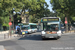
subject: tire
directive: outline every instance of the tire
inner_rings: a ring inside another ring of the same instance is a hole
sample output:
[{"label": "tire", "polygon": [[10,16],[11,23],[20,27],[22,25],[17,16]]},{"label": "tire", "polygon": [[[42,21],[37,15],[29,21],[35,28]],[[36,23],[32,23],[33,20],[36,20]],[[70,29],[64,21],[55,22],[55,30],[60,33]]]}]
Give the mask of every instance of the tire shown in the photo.
[{"label": "tire", "polygon": [[36,33],[36,31],[33,32]]},{"label": "tire", "polygon": [[58,40],[58,38],[54,38],[57,40]]},{"label": "tire", "polygon": [[62,37],[60,36],[59,36],[55,39],[57,40]]},{"label": "tire", "polygon": [[45,38],[42,38],[42,40],[45,40]]},{"label": "tire", "polygon": [[29,32],[27,33],[29,34],[33,33],[31,32],[33,31]]},{"label": "tire", "polygon": [[42,40],[45,40],[46,38],[42,36]]},{"label": "tire", "polygon": [[28,34],[31,34],[29,31]]}]

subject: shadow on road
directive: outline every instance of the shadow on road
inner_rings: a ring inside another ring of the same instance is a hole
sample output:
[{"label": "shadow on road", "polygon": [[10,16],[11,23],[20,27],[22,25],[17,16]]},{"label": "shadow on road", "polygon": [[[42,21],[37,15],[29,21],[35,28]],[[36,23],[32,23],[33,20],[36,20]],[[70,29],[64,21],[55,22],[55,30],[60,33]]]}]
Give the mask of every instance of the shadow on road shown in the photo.
[{"label": "shadow on road", "polygon": [[41,40],[41,35],[29,35],[29,34],[25,36],[18,39],[19,40]]},{"label": "shadow on road", "polygon": [[6,40],[8,41],[2,41],[1,40],[0,45],[6,46],[9,46],[18,45],[18,44],[10,40]]},{"label": "shadow on road", "polygon": [[36,34],[32,35],[27,35],[18,39],[19,40],[30,40],[41,41],[54,40],[57,40],[54,38],[48,38],[44,40],[42,40],[41,35],[39,34]]}]

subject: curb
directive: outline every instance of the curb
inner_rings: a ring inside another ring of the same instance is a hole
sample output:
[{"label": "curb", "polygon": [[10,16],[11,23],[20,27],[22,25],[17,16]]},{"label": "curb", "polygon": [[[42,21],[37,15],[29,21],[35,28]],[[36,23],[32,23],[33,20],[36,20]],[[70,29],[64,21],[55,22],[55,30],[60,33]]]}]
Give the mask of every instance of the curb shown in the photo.
[{"label": "curb", "polygon": [[0,50],[5,50],[3,45],[0,45]]},{"label": "curb", "polygon": [[16,38],[14,39],[20,38],[16,36],[18,35],[13,34],[15,35],[10,36],[12,37],[8,36],[10,37],[2,40],[0,40],[1,41],[5,41],[10,40]]},{"label": "curb", "polygon": [[14,37],[14,38],[10,38],[2,40],[0,40],[1,43],[1,41],[5,41],[10,40],[16,38],[17,39],[20,37]]},{"label": "curb", "polygon": [[75,33],[64,33],[61,35],[66,35],[75,34]]},{"label": "curb", "polygon": [[5,48],[4,50],[6,50]]}]

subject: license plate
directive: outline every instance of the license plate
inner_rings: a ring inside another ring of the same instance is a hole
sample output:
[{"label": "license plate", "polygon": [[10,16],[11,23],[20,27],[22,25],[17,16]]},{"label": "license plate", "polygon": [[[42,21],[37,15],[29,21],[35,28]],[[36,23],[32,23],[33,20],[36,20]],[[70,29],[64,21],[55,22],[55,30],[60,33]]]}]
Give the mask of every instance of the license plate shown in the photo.
[{"label": "license plate", "polygon": [[22,32],[22,34],[25,34],[25,32]]},{"label": "license plate", "polygon": [[51,38],[55,38],[52,36],[48,37]]}]

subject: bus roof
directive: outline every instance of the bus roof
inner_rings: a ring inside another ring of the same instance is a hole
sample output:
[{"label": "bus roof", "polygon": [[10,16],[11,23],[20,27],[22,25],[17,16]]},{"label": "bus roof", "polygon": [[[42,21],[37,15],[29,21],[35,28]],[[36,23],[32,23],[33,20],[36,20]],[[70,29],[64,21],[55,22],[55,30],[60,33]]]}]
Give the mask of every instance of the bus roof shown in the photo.
[{"label": "bus roof", "polygon": [[19,25],[37,25],[37,23],[19,23]]},{"label": "bus roof", "polygon": [[35,23],[29,23],[29,25],[38,25]]},{"label": "bus roof", "polygon": [[30,25],[24,25],[21,27],[28,27]]},{"label": "bus roof", "polygon": [[61,21],[60,17],[43,17],[42,19],[41,17],[41,22],[57,22]]},{"label": "bus roof", "polygon": [[49,18],[61,18],[59,17],[44,17],[40,19]]}]

